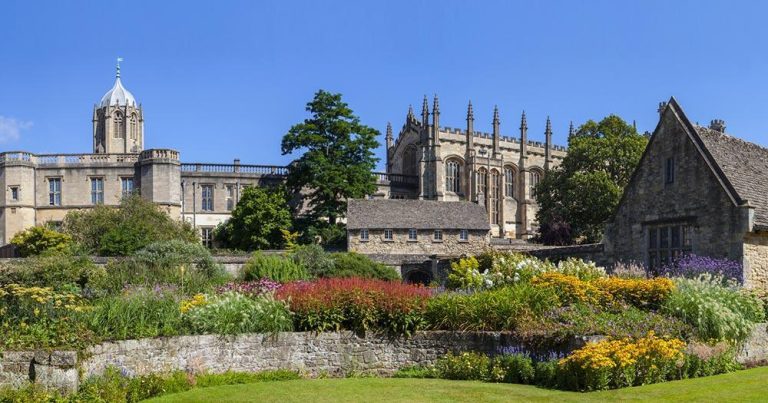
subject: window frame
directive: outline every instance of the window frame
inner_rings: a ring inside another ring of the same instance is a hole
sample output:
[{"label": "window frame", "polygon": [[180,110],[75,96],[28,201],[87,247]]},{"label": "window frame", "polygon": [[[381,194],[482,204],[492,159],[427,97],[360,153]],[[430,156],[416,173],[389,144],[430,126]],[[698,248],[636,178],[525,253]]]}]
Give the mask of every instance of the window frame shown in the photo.
[{"label": "window frame", "polygon": [[466,229],[460,229],[459,234],[459,241],[462,242],[469,242],[469,231]]},{"label": "window frame", "polygon": [[213,246],[213,239],[214,227],[200,227],[201,233],[201,242],[204,247],[211,249]]},{"label": "window frame", "polygon": [[368,229],[364,228],[365,229],[360,229],[359,238],[361,242],[368,242],[370,239],[370,234]]},{"label": "window frame", "polygon": [[[135,185],[134,178],[132,177],[120,177],[121,187],[121,193],[123,198],[125,198],[133,194],[135,190]],[[127,185],[125,184],[130,183],[130,189],[126,189]]]},{"label": "window frame", "polygon": [[208,212],[214,212],[214,184],[200,184],[201,192],[201,211]]},{"label": "window frame", "polygon": [[455,158],[451,158],[447,160],[445,167],[445,190],[448,192],[457,193],[461,193],[461,162]]},{"label": "window frame", "polygon": [[20,187],[17,185],[12,185],[8,187],[10,192],[11,193],[10,198],[11,201],[16,202],[20,201]]},{"label": "window frame", "polygon": [[647,228],[647,245],[648,267],[653,271],[667,264],[671,263],[675,260],[688,254],[692,253],[692,239],[693,228],[690,223],[667,223],[669,224],[652,225]]},{"label": "window frame", "polygon": [[506,166],[504,169],[504,183],[505,191],[504,193],[505,197],[512,198],[516,198],[515,186],[516,188],[516,170],[510,166]]},{"label": "window frame", "polygon": [[[94,176],[89,178],[91,185],[91,204],[94,205],[104,204],[104,192],[105,178],[102,176]],[[98,183],[101,186],[97,186]]]},{"label": "window frame", "polygon": [[226,204],[225,202],[226,211],[230,212],[234,210],[235,206],[234,198],[235,192],[235,186],[237,185],[231,184],[225,184],[225,198]]},{"label": "window frame", "polygon": [[[49,206],[62,206],[62,199],[63,177],[49,177],[45,179],[48,181],[49,195]],[[54,189],[53,183],[58,184]]]},{"label": "window frame", "polygon": [[392,229],[384,229],[383,237],[384,241],[385,241],[389,242],[394,241],[394,233]]},{"label": "window frame", "polygon": [[664,179],[664,183],[667,185],[673,184],[675,181],[675,161],[674,157],[668,157],[665,161]]},{"label": "window frame", "polygon": [[414,228],[410,228],[408,231],[408,241],[411,242],[417,242],[418,240],[418,230]]},{"label": "window frame", "polygon": [[437,229],[433,230],[433,242],[443,242],[443,230],[441,229]]}]

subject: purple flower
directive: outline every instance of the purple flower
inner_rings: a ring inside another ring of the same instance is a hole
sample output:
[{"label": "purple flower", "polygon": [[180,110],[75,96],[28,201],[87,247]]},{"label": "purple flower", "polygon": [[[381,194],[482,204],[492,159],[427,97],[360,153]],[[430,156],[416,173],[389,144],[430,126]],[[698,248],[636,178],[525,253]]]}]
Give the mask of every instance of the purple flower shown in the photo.
[{"label": "purple flower", "polygon": [[722,276],[724,280],[734,280],[740,283],[743,281],[742,274],[742,265],[738,262],[726,259],[720,259],[694,255],[688,255],[674,261],[670,264],[663,266],[660,270],[660,275],[664,275],[670,277],[676,277],[695,278],[702,274],[708,273],[714,275]]}]

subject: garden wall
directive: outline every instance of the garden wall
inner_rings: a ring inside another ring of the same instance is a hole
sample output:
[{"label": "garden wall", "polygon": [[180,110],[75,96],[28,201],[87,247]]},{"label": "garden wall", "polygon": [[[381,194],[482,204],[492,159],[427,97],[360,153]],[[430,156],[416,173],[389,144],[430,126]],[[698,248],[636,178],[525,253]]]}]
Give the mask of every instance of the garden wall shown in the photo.
[{"label": "garden wall", "polygon": [[[226,337],[217,335],[187,336],[108,342],[88,348],[78,361],[77,353],[70,351],[43,352],[39,351],[3,352],[0,361],[0,386],[21,386],[28,380],[65,391],[76,391],[81,380],[101,374],[112,365],[128,376],[175,371],[222,373],[227,370],[249,372],[279,369],[295,369],[314,376],[322,374],[339,376],[358,371],[386,375],[404,366],[419,364],[432,364],[439,357],[450,351],[477,351],[489,354],[519,352],[529,352],[534,355],[544,354],[556,357],[580,347],[591,338],[575,338],[562,345],[544,347],[545,351],[530,349],[510,334],[497,332],[418,332],[410,338],[389,338],[378,335],[360,337],[348,331],[325,333],[279,333],[274,335],[252,334]],[[762,363],[768,360],[768,332],[765,324],[760,324],[737,358],[743,363]]]}]

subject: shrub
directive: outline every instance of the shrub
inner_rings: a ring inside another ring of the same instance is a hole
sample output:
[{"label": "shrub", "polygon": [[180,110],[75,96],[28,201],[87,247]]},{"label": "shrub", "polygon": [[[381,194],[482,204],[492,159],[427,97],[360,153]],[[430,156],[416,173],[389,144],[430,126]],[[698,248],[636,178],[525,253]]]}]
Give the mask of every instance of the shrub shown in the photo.
[{"label": "shrub", "polygon": [[558,385],[558,377],[559,373],[558,368],[558,360],[550,360],[548,361],[543,361],[535,363],[535,372],[534,383],[537,385],[542,387],[553,388]]},{"label": "shrub", "polygon": [[611,296],[596,286],[591,282],[583,281],[576,277],[555,272],[549,272],[540,274],[533,278],[531,283],[534,287],[550,289],[556,293],[561,303],[566,304],[581,303],[598,304],[607,302],[611,300]]},{"label": "shrub", "polygon": [[152,242],[177,239],[193,243],[198,241],[196,232],[189,224],[172,218],[158,206],[151,202],[143,199],[138,194],[123,199],[119,207],[113,207],[102,205],[98,205],[91,209],[79,211],[71,211],[65,217],[62,227],[63,232],[71,236],[74,241],[83,246],[89,253],[97,253],[103,256],[126,256],[148,245]]},{"label": "shrub", "polygon": [[286,304],[269,297],[250,298],[235,292],[227,292],[220,295],[209,296],[203,303],[182,305],[184,318],[194,332],[200,334],[212,333],[219,334],[270,333],[292,330],[292,322],[291,315]]},{"label": "shrub", "polygon": [[431,328],[445,330],[465,330],[469,331],[486,330],[490,331],[515,330],[520,320],[528,316],[539,316],[558,304],[557,296],[552,290],[534,287],[528,284],[520,284],[515,286],[495,290],[483,291],[468,295],[458,294],[443,294],[430,299],[427,307],[426,316],[427,322]]},{"label": "shrub", "polygon": [[334,261],[329,254],[325,252],[323,248],[319,245],[314,244],[310,244],[296,247],[291,254],[291,258],[298,264],[304,267],[310,276],[319,278],[326,277],[331,277],[335,267]]},{"label": "shrub", "polygon": [[45,252],[50,253],[65,253],[71,250],[73,243],[71,236],[59,232],[51,229],[44,226],[38,225],[17,233],[13,237],[10,242],[16,246],[20,255],[24,257],[39,255]]},{"label": "shrub", "polygon": [[681,278],[675,279],[676,287],[663,306],[663,310],[668,314],[679,318],[693,326],[699,339],[705,341],[711,340],[718,341],[743,341],[750,335],[755,323],[764,319],[763,307],[760,300],[753,295],[741,289],[735,284],[723,285],[721,278],[707,274],[703,274],[696,279],[687,279]]},{"label": "shrub", "polygon": [[659,275],[671,277],[697,278],[703,274],[708,274],[722,278],[724,280],[730,280],[742,282],[742,265],[738,262],[727,259],[721,259],[692,255],[688,255],[680,258],[671,263],[664,266],[659,270]]},{"label": "shrub", "polygon": [[242,192],[230,218],[215,229],[214,239],[224,247],[246,250],[277,249],[285,245],[282,230],[291,227],[291,209],[289,205],[288,195],[283,186],[276,186],[266,187],[257,186],[253,187],[246,187]]},{"label": "shrub", "polygon": [[574,276],[582,280],[587,281],[605,277],[606,275],[604,268],[596,266],[596,264],[592,262],[586,262],[581,259],[571,257],[562,261],[557,264],[556,271],[565,275]]},{"label": "shrub", "polygon": [[437,374],[435,368],[431,366],[413,365],[415,366],[409,366],[403,367],[397,370],[392,376],[394,378],[417,378],[421,379],[436,378]]},{"label": "shrub", "polygon": [[244,280],[249,281],[267,279],[282,283],[299,280],[307,279],[309,276],[304,268],[290,259],[279,255],[266,255],[260,252],[256,252],[246,263],[243,268],[243,276]]},{"label": "shrub", "polygon": [[334,268],[332,272],[328,277],[344,278],[353,277],[384,280],[398,280],[400,279],[396,271],[392,268],[374,261],[364,255],[351,252],[340,252],[331,254],[334,264]]},{"label": "shrub", "polygon": [[677,339],[664,339],[656,337],[652,332],[645,337],[634,341],[626,340],[606,340],[595,343],[591,343],[573,352],[567,357],[559,361],[559,370],[564,371],[566,375],[563,388],[580,391],[599,390],[655,383],[673,379],[677,376],[677,363],[683,360],[685,343]]},{"label": "shrub", "polygon": [[116,295],[129,285],[137,285],[152,289],[156,284],[176,285],[182,294],[191,294],[210,291],[211,288],[224,283],[228,277],[220,265],[215,264],[207,250],[201,245],[178,241],[154,242],[127,259],[110,261],[106,266],[107,276],[96,281],[91,282],[87,291],[95,296]]},{"label": "shrub", "polygon": [[454,380],[488,380],[490,372],[490,360],[486,355],[472,352],[464,352],[457,355],[449,353],[445,356],[438,359],[435,365],[435,369],[439,378]]},{"label": "shrub", "polygon": [[76,255],[45,255],[36,256],[13,262],[0,267],[0,284],[10,284],[14,283],[27,286],[51,287],[55,289],[69,289],[85,287],[91,280],[96,281],[105,275],[104,269],[95,265],[89,257]]},{"label": "shrub", "polygon": [[447,278],[447,287],[450,289],[466,289],[464,290],[480,289],[484,284],[484,277],[479,271],[479,261],[474,257],[466,257],[453,262],[450,265],[451,269]]},{"label": "shrub", "polygon": [[511,354],[507,355],[500,355],[493,358],[493,366],[491,372],[494,376],[493,381],[508,383],[523,384],[530,384],[534,382],[535,374],[535,370],[533,361],[529,356],[521,354]]},{"label": "shrub", "polygon": [[27,287],[17,284],[0,285],[0,328],[3,336],[0,340],[0,349],[48,348],[62,346],[81,347],[94,339],[93,334],[77,318],[89,309],[88,305],[78,294],[65,291],[57,291],[50,287]]},{"label": "shrub", "polygon": [[140,287],[133,287],[125,290],[122,295],[100,299],[95,303],[93,311],[87,315],[87,320],[91,329],[101,337],[112,340],[133,339],[148,337],[169,336],[184,334],[185,329],[178,306],[179,302],[172,291],[160,288],[152,289]]},{"label": "shrub", "polygon": [[294,315],[294,322],[297,330],[316,331],[324,331],[346,329],[362,333],[371,330],[382,330],[392,334],[409,334],[424,327],[424,312],[430,291],[421,287],[379,280],[351,278],[321,279],[312,282],[290,283],[283,286],[277,293],[277,297],[288,302]]},{"label": "shrub", "polygon": [[252,298],[275,294],[273,293],[282,286],[281,284],[268,279],[260,279],[262,280],[247,282],[231,282],[216,288],[216,294],[222,294],[228,292],[236,292]]},{"label": "shrub", "polygon": [[626,279],[614,277],[595,279],[595,285],[616,300],[620,300],[639,308],[648,309],[658,309],[674,290],[674,282],[666,278],[638,279]]}]

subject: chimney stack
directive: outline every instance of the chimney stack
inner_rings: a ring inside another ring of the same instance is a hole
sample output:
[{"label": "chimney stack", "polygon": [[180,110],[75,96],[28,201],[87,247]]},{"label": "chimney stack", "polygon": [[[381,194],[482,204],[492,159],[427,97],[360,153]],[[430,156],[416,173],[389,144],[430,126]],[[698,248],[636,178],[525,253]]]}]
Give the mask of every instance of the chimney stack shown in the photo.
[{"label": "chimney stack", "polygon": [[725,133],[726,128],[725,121],[720,119],[712,119],[709,126],[710,129],[721,133]]}]

